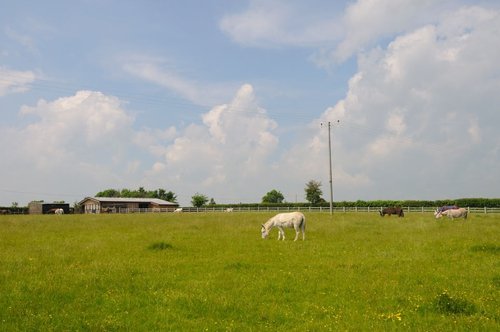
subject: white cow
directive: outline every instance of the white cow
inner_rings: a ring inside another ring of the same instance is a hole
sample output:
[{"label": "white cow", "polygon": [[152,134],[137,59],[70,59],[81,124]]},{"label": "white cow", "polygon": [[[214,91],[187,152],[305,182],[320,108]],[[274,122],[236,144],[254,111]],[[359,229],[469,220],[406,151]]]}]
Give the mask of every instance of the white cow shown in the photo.
[{"label": "white cow", "polygon": [[443,212],[447,210],[454,209],[458,209],[458,206],[454,205],[447,205],[449,206],[444,206],[437,208],[435,212],[434,211],[434,215],[436,219],[441,218]]},{"label": "white cow", "polygon": [[172,212],[177,213],[181,213],[183,211],[182,208],[177,208]]},{"label": "white cow", "polygon": [[224,211],[227,212],[233,212],[233,208],[228,208]]},{"label": "white cow", "polygon": [[61,208],[59,208],[55,210],[54,213],[60,215],[64,214],[64,210]]},{"label": "white cow", "polygon": [[468,212],[467,209],[463,208],[460,208],[456,209],[451,209],[441,212],[442,215],[447,216],[452,219],[457,218],[462,218],[467,219]]},{"label": "white cow", "polygon": [[301,230],[303,240],[305,240],[305,229],[306,223],[305,216],[300,212],[292,212],[290,213],[280,213],[269,219],[266,223],[262,225],[261,234],[262,232],[262,238],[264,239],[268,237],[270,231],[273,227],[277,227],[279,231],[278,240],[282,239],[284,242],[285,236],[284,227],[290,228],[294,227],[296,234],[294,241],[298,240],[297,239]]}]

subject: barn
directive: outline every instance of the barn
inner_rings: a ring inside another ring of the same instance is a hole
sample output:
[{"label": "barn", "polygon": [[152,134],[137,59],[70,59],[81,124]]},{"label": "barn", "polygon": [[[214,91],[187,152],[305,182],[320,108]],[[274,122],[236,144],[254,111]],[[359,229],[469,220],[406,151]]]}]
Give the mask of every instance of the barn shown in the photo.
[{"label": "barn", "polygon": [[78,203],[82,208],[83,213],[119,213],[142,212],[170,212],[175,210],[178,206],[178,204],[163,200],[154,198],[127,198],[105,197],[87,197]]},{"label": "barn", "polygon": [[29,214],[48,214],[52,213],[53,214],[56,209],[62,209],[64,210],[64,214],[66,214],[70,213],[70,207],[68,203],[58,203],[56,202],[52,203],[48,203],[40,201],[33,201],[28,204],[28,208]]}]

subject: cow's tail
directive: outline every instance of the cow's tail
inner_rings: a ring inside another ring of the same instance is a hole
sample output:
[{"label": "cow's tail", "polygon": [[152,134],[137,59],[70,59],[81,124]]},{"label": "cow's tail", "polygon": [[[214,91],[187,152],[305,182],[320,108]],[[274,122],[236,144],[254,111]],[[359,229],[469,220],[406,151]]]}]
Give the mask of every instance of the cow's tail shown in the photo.
[{"label": "cow's tail", "polygon": [[301,220],[300,225],[299,225],[302,232],[302,240],[305,240],[305,236],[306,222],[305,216],[302,213]]}]

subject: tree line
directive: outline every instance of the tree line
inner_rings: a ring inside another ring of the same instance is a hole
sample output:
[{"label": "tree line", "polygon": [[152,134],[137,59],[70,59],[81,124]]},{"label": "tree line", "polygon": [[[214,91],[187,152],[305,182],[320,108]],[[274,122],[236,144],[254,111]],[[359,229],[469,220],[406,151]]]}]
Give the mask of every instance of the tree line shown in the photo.
[{"label": "tree line", "polygon": [[171,191],[166,191],[165,189],[149,190],[145,190],[142,186],[137,190],[123,189],[119,190],[113,189],[107,189],[103,191],[99,192],[94,196],[99,197],[106,197],[129,198],[155,198],[160,199],[174,203],[177,203],[177,198],[176,194]]},{"label": "tree line", "polygon": [[[273,189],[268,192],[262,197],[261,202],[249,203],[217,204],[214,199],[197,192],[191,198],[191,204],[195,207],[211,206],[236,207],[278,206],[303,207],[328,207],[330,203],[322,197],[321,181],[311,180],[305,184],[304,190],[306,202],[286,202],[283,194],[278,189]],[[500,198],[461,198],[457,199],[425,200],[377,200],[333,201],[333,207],[384,207],[391,206],[414,207],[434,207],[448,205],[456,205],[462,207],[500,207]],[[123,190],[109,189],[97,193],[95,197],[115,197],[138,198],[156,198],[168,201],[173,203],[177,203],[177,196],[174,192],[163,189],[151,190],[145,190],[142,186],[138,190],[122,189]]]},{"label": "tree line", "polygon": [[[334,201],[332,205],[334,208],[339,207],[368,207],[375,208],[395,206],[406,207],[438,207],[448,205],[456,205],[460,207],[483,208],[483,207],[492,208],[500,208],[500,198],[461,198],[459,199],[429,200],[377,200],[367,201],[363,200],[351,201]],[[329,208],[329,202],[321,202],[317,204],[312,204],[308,202],[284,202],[282,203],[249,203],[227,204],[218,204],[214,207],[239,207],[243,208],[262,207],[294,207],[298,208],[317,207]]]}]

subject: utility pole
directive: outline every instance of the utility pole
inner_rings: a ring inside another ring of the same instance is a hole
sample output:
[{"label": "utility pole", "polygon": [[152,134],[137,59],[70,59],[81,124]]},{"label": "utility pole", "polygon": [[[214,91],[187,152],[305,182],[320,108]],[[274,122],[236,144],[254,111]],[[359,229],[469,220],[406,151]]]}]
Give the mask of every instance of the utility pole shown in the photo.
[{"label": "utility pole", "polygon": [[[330,215],[333,215],[333,190],[332,169],[332,161],[331,140],[331,123],[329,120],[328,125],[328,137],[329,157],[329,175],[330,195]],[[339,120],[337,120],[337,123],[339,123]],[[323,125],[323,123],[320,124]]]},{"label": "utility pole", "polygon": [[328,126],[329,154],[329,174],[330,194],[330,215],[333,215],[333,190],[332,171],[332,162],[331,143],[331,124],[332,123],[328,122]]}]

